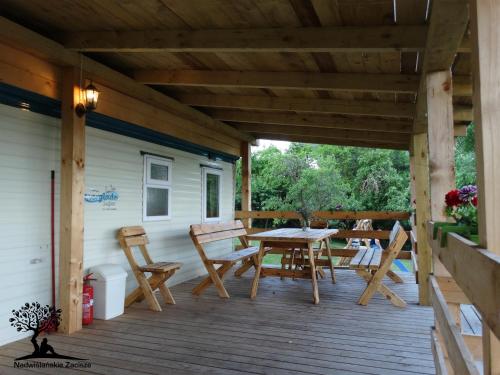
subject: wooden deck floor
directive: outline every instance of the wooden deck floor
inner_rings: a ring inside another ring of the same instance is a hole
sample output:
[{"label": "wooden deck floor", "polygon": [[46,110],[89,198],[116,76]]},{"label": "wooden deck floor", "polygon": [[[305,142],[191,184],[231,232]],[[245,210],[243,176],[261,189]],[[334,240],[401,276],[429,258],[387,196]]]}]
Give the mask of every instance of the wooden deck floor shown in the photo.
[{"label": "wooden deck floor", "polygon": [[[128,308],[123,316],[109,321],[96,321],[94,325],[72,336],[50,335],[49,341],[59,353],[90,359],[92,368],[78,371],[102,374],[283,374],[377,374],[382,375],[435,374],[428,331],[433,323],[431,308],[417,306],[417,289],[411,274],[404,274],[406,283],[397,285],[388,280],[386,282],[409,303],[406,309],[397,308],[377,295],[366,308],[355,303],[364,286],[360,278],[349,270],[340,270],[335,286],[328,278],[319,281],[321,304],[311,304],[311,286],[308,280],[281,280],[273,277],[262,278],[256,301],[249,300],[251,273],[241,279],[229,278],[226,283],[232,299],[220,300],[212,288],[200,297],[194,297],[189,293],[196,280],[172,288],[178,305],[166,307],[162,313],[149,312],[143,304]],[[0,348],[0,373],[12,374],[31,373],[36,370],[12,369],[13,358],[30,353],[31,345],[27,339]],[[71,370],[39,369],[35,371],[50,374],[75,372]]]}]

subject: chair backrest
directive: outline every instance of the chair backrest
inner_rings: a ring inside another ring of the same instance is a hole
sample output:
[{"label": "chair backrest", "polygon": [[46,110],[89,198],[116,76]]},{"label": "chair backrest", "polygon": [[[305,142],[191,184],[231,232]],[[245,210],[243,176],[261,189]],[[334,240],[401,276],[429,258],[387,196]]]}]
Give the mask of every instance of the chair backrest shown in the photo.
[{"label": "chair backrest", "polygon": [[392,229],[390,236],[390,241],[388,247],[383,251],[382,258],[382,263],[380,267],[374,276],[374,280],[381,280],[386,274],[390,269],[395,258],[397,257],[401,250],[408,237],[408,236],[404,229],[397,220]]},{"label": "chair backrest", "polygon": [[131,266],[135,270],[139,266],[136,261],[133,254],[132,247],[139,247],[142,255],[147,264],[151,264],[154,263],[149,254],[147,250],[146,246],[149,242],[148,238],[144,229],[142,226],[131,226],[127,227],[122,227],[118,232],[117,237],[119,241],[121,246],[124,251]]},{"label": "chair backrest", "polygon": [[408,238],[408,236],[404,229],[397,220],[391,231],[389,239],[389,244],[386,250],[388,254],[386,255],[389,257],[393,256],[393,260],[398,255],[402,248]]},{"label": "chair backrest", "polygon": [[198,243],[200,244],[239,237],[247,235],[247,232],[240,220],[235,220],[237,221],[232,221],[223,223],[205,224],[194,224],[190,226],[190,234],[193,239],[195,238]]}]

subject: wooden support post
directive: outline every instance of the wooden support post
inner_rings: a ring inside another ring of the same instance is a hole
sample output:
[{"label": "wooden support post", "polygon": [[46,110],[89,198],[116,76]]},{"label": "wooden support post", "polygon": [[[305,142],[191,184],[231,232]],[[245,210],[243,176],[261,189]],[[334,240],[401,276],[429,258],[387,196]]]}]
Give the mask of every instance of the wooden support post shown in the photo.
[{"label": "wooden support post", "polygon": [[454,130],[453,115],[451,71],[441,71],[427,74],[427,106],[430,182],[431,218],[435,221],[445,221],[447,220],[444,210],[444,198],[446,193],[455,187],[454,148]]},{"label": "wooden support post", "polygon": [[[412,140],[409,160],[410,176],[410,208],[415,209],[416,196],[415,175],[415,157],[413,149],[414,145]],[[411,219],[412,230],[416,231],[415,224],[416,226],[415,220],[414,222],[415,217],[413,216]]]},{"label": "wooden support post", "polygon": [[[480,245],[492,252],[500,254],[500,193],[499,189],[500,183],[500,129],[498,125],[500,118],[500,51],[498,47],[500,40],[500,3],[496,0],[471,0],[472,57],[473,75],[473,99],[474,109],[477,168],[478,194],[479,201],[478,214]],[[483,362],[485,375],[500,374],[500,341],[488,327],[483,318]]]},{"label": "wooden support post", "polygon": [[[429,157],[430,197],[431,219],[435,221],[446,221],[444,198],[447,192],[455,188],[454,147],[454,132],[451,71],[447,70],[428,74],[426,78],[427,94],[427,109],[428,131]],[[437,276],[450,276],[450,274],[435,255],[432,255],[433,274]],[[460,307],[456,304],[447,304],[459,326],[460,324]]]},{"label": "wooden support post", "polygon": [[[428,131],[429,155],[430,194],[431,208],[431,219],[435,221],[447,221],[448,219],[445,214],[445,207],[444,198],[447,192],[455,188],[454,133],[451,72],[449,70],[431,73],[427,75],[426,83],[427,87],[427,109]],[[437,276],[451,276],[438,259],[433,256],[433,273]]]},{"label": "wooden support post", "polygon": [[419,281],[419,304],[428,306],[430,305],[429,286],[429,276],[432,271],[432,255],[430,246],[428,242],[426,233],[427,223],[430,219],[429,169],[428,158],[428,148],[427,133],[413,135],[414,168],[415,180],[416,210],[416,230],[418,245],[418,259]]},{"label": "wooden support post", "polygon": [[[251,211],[251,149],[251,145],[247,142],[241,142],[241,154],[242,162],[241,166],[242,174],[241,201],[241,209],[244,211]],[[248,218],[243,220],[243,224],[248,228],[252,227],[252,219]]]},{"label": "wooden support post", "polygon": [[60,276],[59,293],[59,304],[62,311],[62,320],[59,328],[63,333],[70,334],[81,329],[82,325],[82,295],[83,273],[83,232],[84,228],[83,205],[84,183],[85,145],[85,117],[78,117],[75,112],[75,105],[80,102],[79,73],[76,68],[64,68],[62,76],[62,113],[61,136],[61,167],[60,218],[60,249],[59,272]]}]

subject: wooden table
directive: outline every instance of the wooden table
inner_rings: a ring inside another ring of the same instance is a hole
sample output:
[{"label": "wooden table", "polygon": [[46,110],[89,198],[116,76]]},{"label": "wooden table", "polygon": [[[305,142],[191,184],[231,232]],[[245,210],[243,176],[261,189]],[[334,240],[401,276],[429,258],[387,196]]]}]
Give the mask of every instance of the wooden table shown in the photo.
[{"label": "wooden table", "polygon": [[310,264],[310,268],[313,292],[313,300],[315,304],[319,304],[319,296],[313,246],[315,242],[325,242],[330,269],[333,275],[333,266],[329,238],[339,231],[336,229],[310,229],[304,230],[300,228],[281,228],[246,236],[250,240],[256,240],[260,241],[260,246],[258,256],[258,263],[251,290],[251,297],[253,300],[256,296],[262,268],[262,263],[266,247],[285,249],[295,249],[293,248],[307,249]]}]

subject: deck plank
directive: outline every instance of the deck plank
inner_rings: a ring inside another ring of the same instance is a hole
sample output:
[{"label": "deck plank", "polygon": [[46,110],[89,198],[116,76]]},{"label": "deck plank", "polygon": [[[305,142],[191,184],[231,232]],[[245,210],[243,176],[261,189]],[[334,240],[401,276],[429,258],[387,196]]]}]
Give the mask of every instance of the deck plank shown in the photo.
[{"label": "deck plank", "polygon": [[[202,296],[194,297],[190,291],[199,280],[192,280],[171,288],[178,304],[166,308],[158,313],[149,311],[144,303],[136,304],[126,310],[124,315],[109,321],[96,320],[94,324],[71,336],[51,335],[48,340],[60,353],[90,358],[93,368],[79,371],[100,374],[224,374],[228,375],[249,374],[357,374],[380,375],[435,374],[430,344],[429,329],[434,322],[431,308],[417,306],[417,287],[411,274],[402,274],[405,284],[395,284],[388,279],[384,280],[409,303],[406,309],[395,308],[383,298],[375,296],[367,307],[357,305],[356,301],[365,286],[363,281],[351,270],[337,270],[337,284],[332,284],[328,277],[319,281],[320,305],[313,305],[310,300],[310,280],[295,280],[266,277],[262,279],[257,299],[252,301],[249,297],[252,278],[251,272],[241,278],[227,277],[226,286],[231,295],[229,300],[221,300],[211,287]],[[53,369],[34,369],[19,371],[8,366],[15,357],[26,353],[32,347],[27,339],[0,348],[0,373],[50,373]]]}]

